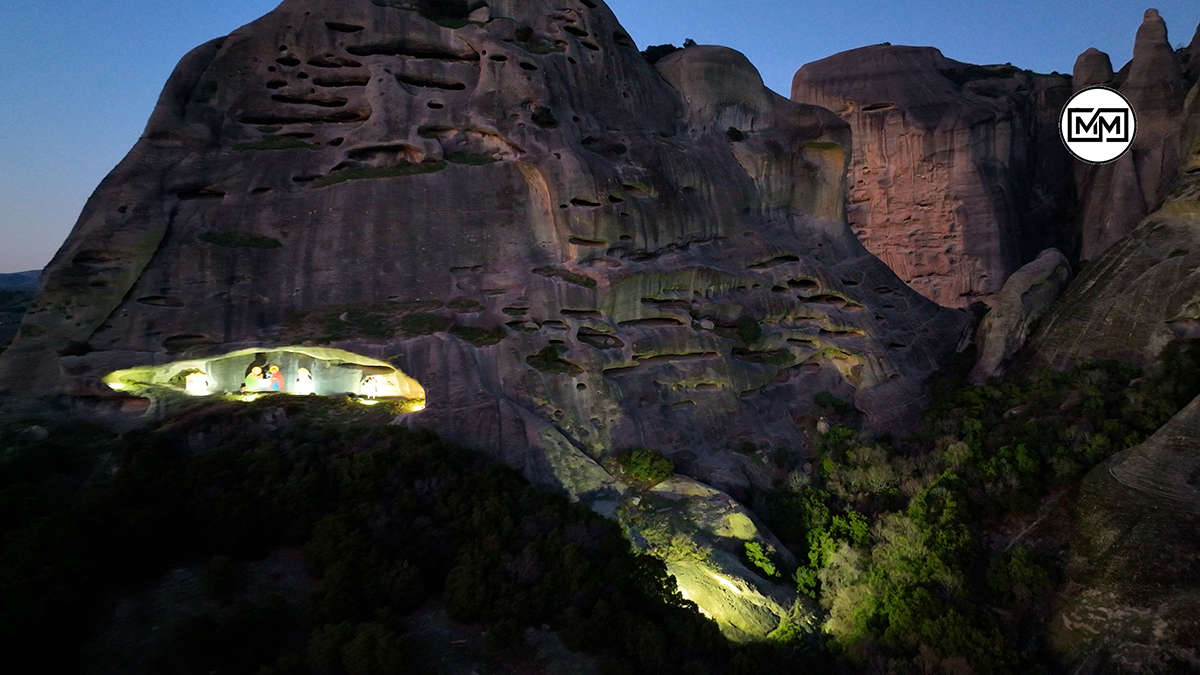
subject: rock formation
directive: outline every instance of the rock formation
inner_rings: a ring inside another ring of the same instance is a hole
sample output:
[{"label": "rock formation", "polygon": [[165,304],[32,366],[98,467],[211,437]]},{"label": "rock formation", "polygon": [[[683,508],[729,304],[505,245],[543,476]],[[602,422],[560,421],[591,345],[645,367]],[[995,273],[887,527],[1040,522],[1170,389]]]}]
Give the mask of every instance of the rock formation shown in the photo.
[{"label": "rock formation", "polygon": [[1046,317],[1031,342],[1033,362],[1066,368],[1085,358],[1116,358],[1145,364],[1154,361],[1168,343],[1175,339],[1200,337],[1200,137],[1200,87],[1193,87],[1186,104],[1187,116],[1177,150],[1168,153],[1184,159],[1170,173],[1180,174],[1165,196],[1162,205],[1142,221],[1134,231],[1087,265]]},{"label": "rock formation", "polygon": [[935,48],[882,45],[850,50],[804,66],[794,75],[792,100],[832,108],[852,125],[854,141],[847,198],[849,223],[864,244],[918,292],[944,305],[965,306],[978,299],[990,303],[1009,275],[1050,246],[1072,253],[1074,246],[1070,212],[1074,204],[1070,157],[1058,140],[1057,117],[1071,92],[1067,76],[1039,75],[1010,66],[977,66],[947,59]]},{"label": "rock formation", "polygon": [[[1065,595],[1054,603],[1058,608],[1052,626],[1051,645],[1066,657],[1073,672],[1145,674],[1195,671],[1200,665],[1200,623],[1196,602],[1200,569],[1196,533],[1200,523],[1200,402],[1197,398],[1145,442],[1110,459],[1086,476],[1075,509]],[[1066,368],[1084,358],[1117,358],[1148,364],[1174,339],[1200,336],[1200,85],[1189,92],[1180,148],[1181,169],[1161,205],[1132,232],[1087,266],[1043,322],[1031,344],[1033,362]]]},{"label": "rock formation", "polygon": [[170,79],[140,142],[100,186],[50,267],[15,344],[0,357],[0,386],[13,398],[68,396],[74,406],[104,407],[116,395],[101,383],[111,371],[261,348],[324,345],[390,363],[425,387],[429,408],[398,420],[493,453],[540,485],[562,489],[601,512],[621,515],[635,536],[642,526],[628,507],[639,493],[607,468],[622,449],[644,444],[670,455],[702,501],[722,500],[740,527],[712,529],[681,511],[721,551],[708,570],[756,587],[774,620],[743,610],[749,594],[711,594],[730,633],[757,635],[792,612],[793,592],[751,574],[736,555],[744,541],[774,541],[729,495],[771,482],[771,467],[731,449],[742,441],[803,454],[805,443],[795,423],[822,389],[852,397],[875,426],[893,425],[919,409],[923,379],[956,344],[968,318],[921,298],[859,244],[843,219],[842,203],[850,127],[830,111],[774,96],[742,55],[720,48],[691,48],[650,67],[607,7],[597,1],[286,0],[268,15],[187,55]]},{"label": "rock formation", "polygon": [[[1174,178],[1178,161],[1179,130],[1183,120],[1183,106],[1188,84],[1179,57],[1170,46],[1165,23],[1156,10],[1150,9],[1137,33],[1132,61],[1114,75],[1108,55],[1091,48],[1079,56],[1074,68],[1074,86],[1076,90],[1095,85],[1111,85],[1127,97],[1135,110],[1138,127],[1134,143],[1129,152],[1114,163],[1098,166],[1077,163],[1075,171],[1081,202],[1082,260],[1093,260],[1131,231],[1159,202]],[[1193,45],[1200,45],[1200,40],[1194,38]]]},{"label": "rock formation", "polygon": [[1200,399],[1195,400],[1143,444],[1115,456],[1088,474],[1081,489],[1068,569],[1068,589],[1052,624],[1051,645],[1084,672],[1148,675],[1160,673],[1193,672],[1200,666],[1200,613],[1196,612],[1200,558],[1196,535],[1200,522],[1200,495],[1195,478],[1200,470]]},{"label": "rock formation", "polygon": [[978,330],[975,342],[979,352],[978,360],[970,375],[970,381],[980,384],[1003,373],[1006,365],[1025,344],[1034,325],[1051,307],[1066,287],[1071,275],[1071,266],[1065,255],[1055,249],[1045,250],[1032,262],[1023,267],[1010,277]]}]

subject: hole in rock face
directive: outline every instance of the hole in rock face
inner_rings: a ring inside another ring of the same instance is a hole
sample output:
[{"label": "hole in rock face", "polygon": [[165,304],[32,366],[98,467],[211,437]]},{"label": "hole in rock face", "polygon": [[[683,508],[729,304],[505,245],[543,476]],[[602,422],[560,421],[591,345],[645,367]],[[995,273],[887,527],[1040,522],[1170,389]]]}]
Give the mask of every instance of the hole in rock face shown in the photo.
[{"label": "hole in rock face", "polygon": [[520,62],[520,66],[523,70],[530,71],[534,71],[539,70],[537,66],[531,63],[525,62]]},{"label": "hole in rock face", "polygon": [[[419,382],[385,362],[340,350],[314,347],[249,348],[223,355],[183,360],[159,366],[138,367],[111,373],[102,381],[114,390],[160,398],[176,395],[205,396],[225,396],[247,400],[270,394],[337,396],[351,395],[360,397],[368,403],[389,400],[405,402],[408,409],[419,410],[424,408],[425,390]],[[175,336],[179,338],[194,338],[179,346],[183,349],[211,344],[199,336]]]},{"label": "hole in rock face", "polygon": [[290,57],[283,57],[276,59],[276,62],[280,64],[288,67],[292,67],[300,65],[300,60],[296,58],[288,56]]},{"label": "hole in rock face", "polygon": [[426,104],[431,109],[443,109],[444,105],[441,103],[435,101],[431,101]]},{"label": "hole in rock face", "polygon": [[400,83],[417,87],[436,88],[454,91],[461,91],[466,89],[466,84],[459,82],[446,80],[431,76],[418,75],[414,74],[397,74],[395,77]]},{"label": "hole in rock face", "polygon": [[364,26],[353,24],[337,22],[326,22],[325,24],[327,28],[336,32],[349,33],[355,33],[366,29]]}]

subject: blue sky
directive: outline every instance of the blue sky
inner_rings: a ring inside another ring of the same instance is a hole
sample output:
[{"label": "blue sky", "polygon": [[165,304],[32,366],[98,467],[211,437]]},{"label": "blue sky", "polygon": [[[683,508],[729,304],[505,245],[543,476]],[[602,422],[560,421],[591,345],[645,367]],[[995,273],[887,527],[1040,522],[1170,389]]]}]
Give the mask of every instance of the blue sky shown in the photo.
[{"label": "blue sky", "polygon": [[[276,0],[0,0],[0,217],[0,273],[42,267],[68,234],[91,191],[138,139],[161,88],[179,58],[197,44],[227,33],[275,7]],[[937,46],[950,58],[977,63],[1005,63],[1045,72],[1069,72],[1078,53],[1093,45],[1109,53],[1118,68],[1131,56],[1133,38],[1147,4],[1122,0],[1064,0],[1036,3],[1025,0],[956,1],[854,0],[811,2],[792,0],[609,0],[609,4],[640,47],[692,38],[701,43],[723,44],[743,51],[761,70],[768,85],[786,96],[794,70],[803,64],[854,47],[882,42]],[[1189,41],[1200,19],[1200,4],[1192,0],[1157,1],[1176,45]]]}]

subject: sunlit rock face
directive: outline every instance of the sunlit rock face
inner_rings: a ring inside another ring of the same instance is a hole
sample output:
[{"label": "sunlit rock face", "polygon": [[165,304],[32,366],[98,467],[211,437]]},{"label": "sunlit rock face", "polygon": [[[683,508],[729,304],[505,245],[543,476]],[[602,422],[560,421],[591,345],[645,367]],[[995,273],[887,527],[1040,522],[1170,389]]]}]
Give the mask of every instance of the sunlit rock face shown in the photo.
[{"label": "sunlit rock face", "polygon": [[849,224],[867,247],[917,291],[946,306],[965,306],[977,300],[992,304],[1008,276],[1051,246],[1070,253],[1074,247],[1071,213],[1075,203],[1070,156],[1058,139],[1058,114],[1072,92],[1069,76],[1036,74],[1007,65],[980,66],[947,59],[935,48],[881,44],[847,51],[803,66],[795,75],[791,96],[794,101],[828,107],[852,124],[854,139],[847,196]]},{"label": "sunlit rock face", "polygon": [[674,457],[681,472],[737,496],[772,482],[772,467],[730,448],[742,440],[803,456],[805,444],[795,422],[823,389],[854,399],[874,426],[892,425],[919,410],[923,379],[958,342],[967,318],[918,296],[859,244],[843,220],[841,196],[850,142],[848,125],[825,109],[791,103],[767,91],[742,55],[720,48],[690,48],[652,68],[604,5],[586,0],[429,4],[379,0],[287,0],[264,18],[190,53],[172,76],[140,142],[99,188],[53,263],[16,344],[0,357],[0,382],[12,394],[110,396],[101,379],[115,370],[287,345],[327,345],[390,363],[424,386],[429,408],[399,420],[494,453],[541,485],[560,488],[610,514],[624,503],[629,488],[605,468],[617,452],[639,443]]}]

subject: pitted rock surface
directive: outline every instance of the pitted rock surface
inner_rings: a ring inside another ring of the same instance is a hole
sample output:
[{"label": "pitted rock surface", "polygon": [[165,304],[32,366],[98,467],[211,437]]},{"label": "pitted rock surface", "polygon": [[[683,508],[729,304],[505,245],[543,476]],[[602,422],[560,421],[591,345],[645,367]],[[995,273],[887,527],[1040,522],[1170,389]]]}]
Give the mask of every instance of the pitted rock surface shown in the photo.
[{"label": "pitted rock surface", "polygon": [[53,263],[15,344],[0,357],[0,387],[11,394],[104,401],[101,377],[114,370],[259,347],[321,344],[389,361],[425,386],[428,408],[397,423],[431,428],[449,440],[489,450],[539,485],[561,489],[611,515],[626,497],[627,487],[607,471],[615,454],[633,444],[654,447],[675,459],[681,472],[735,495],[772,480],[769,467],[730,449],[739,439],[801,450],[805,444],[795,422],[823,389],[854,398],[873,426],[892,426],[920,409],[923,380],[958,342],[968,317],[923,299],[859,244],[843,219],[841,198],[850,143],[849,126],[826,109],[793,103],[768,91],[745,58],[729,49],[697,46],[650,67],[607,7],[591,0],[427,3],[392,0],[287,0],[268,15],[187,55],[170,79],[142,139],[98,189]]},{"label": "pitted rock surface", "polygon": [[1039,75],[1010,66],[979,66],[946,59],[937,49],[884,44],[847,51],[801,67],[794,77],[791,99],[832,109],[852,125],[854,140],[847,197],[849,222],[863,243],[918,292],[946,306],[965,306],[977,300],[991,303],[1009,275],[1051,246],[1072,254],[1074,246],[1070,213],[1075,204],[1070,157],[1057,138],[1058,113],[1072,92],[1070,78],[1058,75]]}]

